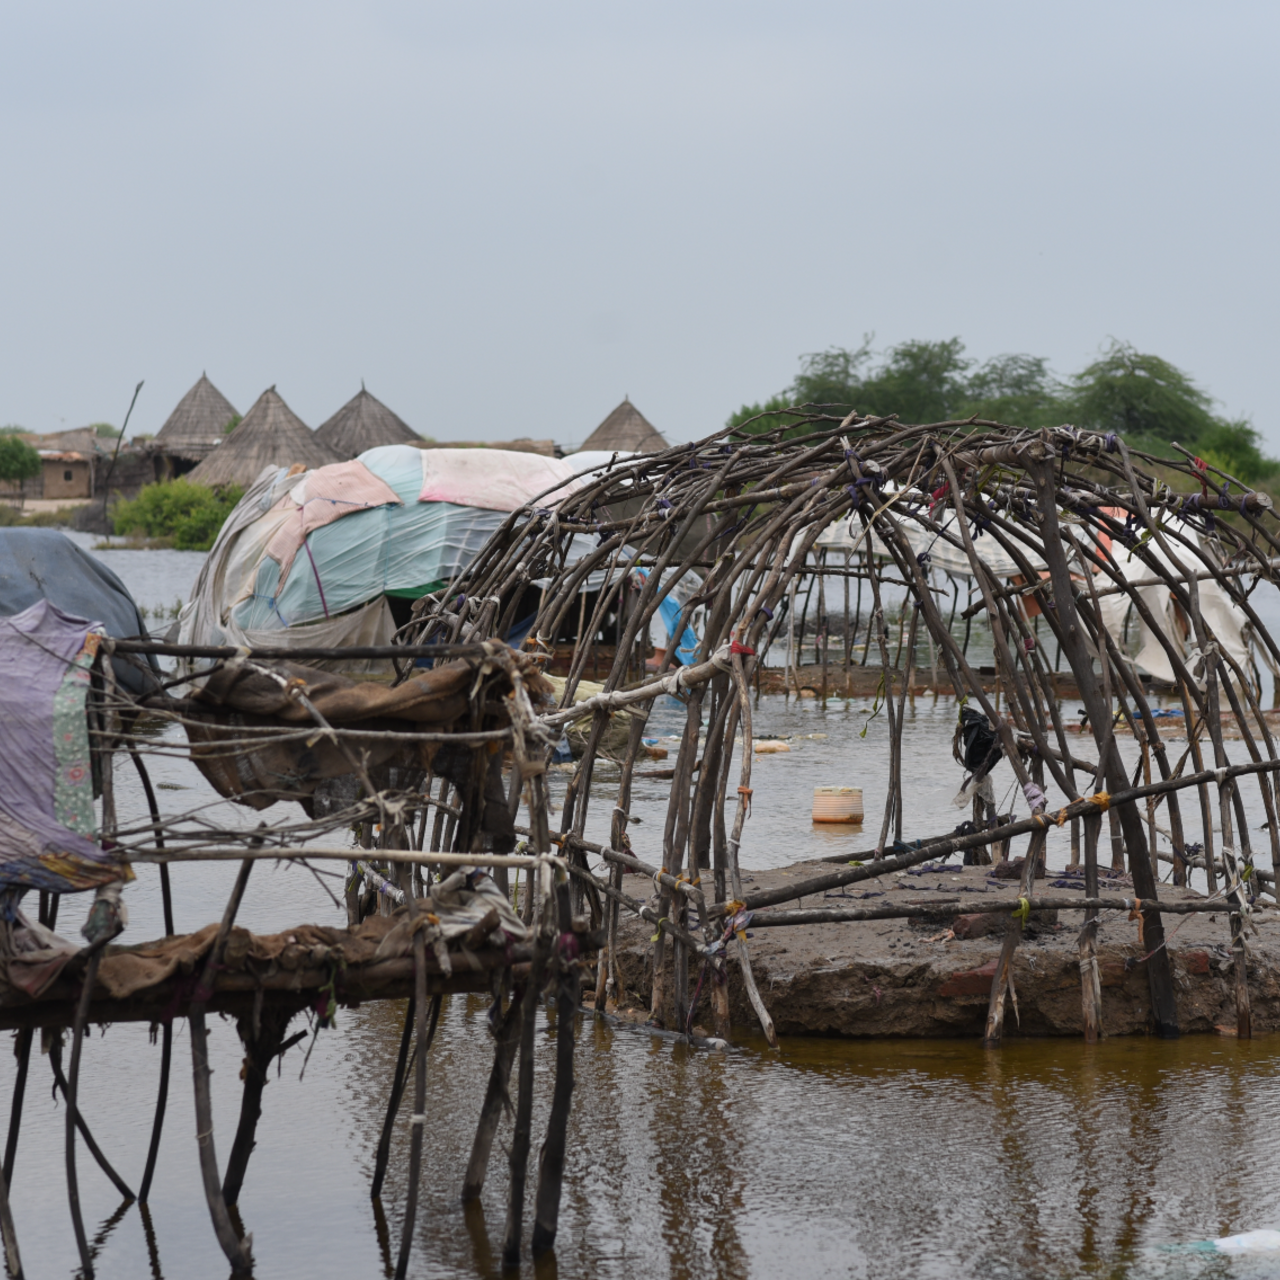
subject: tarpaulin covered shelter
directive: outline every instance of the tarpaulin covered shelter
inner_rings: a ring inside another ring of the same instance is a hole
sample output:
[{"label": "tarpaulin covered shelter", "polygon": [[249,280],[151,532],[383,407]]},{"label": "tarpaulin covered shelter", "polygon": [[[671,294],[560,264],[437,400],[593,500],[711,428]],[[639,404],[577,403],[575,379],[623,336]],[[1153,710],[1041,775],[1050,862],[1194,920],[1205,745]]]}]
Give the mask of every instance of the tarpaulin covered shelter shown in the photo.
[{"label": "tarpaulin covered shelter", "polygon": [[[101,622],[105,634],[118,639],[147,638],[147,630],[132,596],[117,576],[98,559],[72,542],[64,533],[51,529],[29,528],[0,528],[0,618],[15,615],[46,599],[64,615]],[[113,665],[117,681],[131,693],[143,694],[151,683],[139,666],[118,657]]]},{"label": "tarpaulin covered shelter", "polygon": [[422,450],[405,444],[368,450],[357,459],[290,476],[284,468],[268,468],[256,480],[223,526],[178,623],[182,643],[289,644],[325,647],[389,643],[396,627],[388,598],[412,600],[443,586],[469,565],[477,552],[511,512],[536,499],[547,506],[576,489],[570,468],[557,459],[492,450]]},{"label": "tarpaulin covered shelter", "polygon": [[[1144,564],[1130,548],[1112,542],[1109,550],[1123,579],[1136,586],[1137,593],[1163,634],[1164,642],[1138,613],[1135,619],[1138,626],[1138,649],[1131,660],[1142,671],[1161,683],[1175,683],[1175,675],[1165,642],[1186,661],[1194,676],[1199,669],[1199,650],[1188,619],[1176,603],[1170,583],[1155,576],[1149,564]],[[1244,632],[1245,616],[1233,606],[1225,590],[1216,581],[1206,580],[1197,583],[1200,611],[1218,646],[1244,671],[1249,671],[1249,648]],[[1108,631],[1120,648],[1126,615],[1132,601],[1122,591],[1099,597],[1100,613]],[[1152,542],[1143,552],[1172,573],[1179,571],[1158,543]]]}]

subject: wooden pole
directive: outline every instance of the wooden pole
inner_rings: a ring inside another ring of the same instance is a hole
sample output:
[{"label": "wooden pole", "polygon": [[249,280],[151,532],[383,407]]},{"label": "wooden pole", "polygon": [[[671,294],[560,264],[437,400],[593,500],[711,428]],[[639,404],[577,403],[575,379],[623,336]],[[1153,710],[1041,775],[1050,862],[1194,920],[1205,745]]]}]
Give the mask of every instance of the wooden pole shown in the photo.
[{"label": "wooden pole", "polygon": [[[560,971],[557,1006],[557,1039],[556,1072],[546,1136],[541,1153],[532,1242],[532,1250],[535,1257],[553,1247],[556,1237],[562,1188],[567,1129],[572,1092],[574,1087],[574,1055],[575,1023],[579,1000],[579,978],[574,956],[560,949],[554,959]],[[572,921],[567,879],[555,888],[561,939],[571,934]]]},{"label": "wooden pole", "polygon": [[231,1265],[233,1275],[251,1275],[252,1264],[247,1241],[242,1239],[232,1223],[222,1192],[214,1143],[205,1003],[212,988],[214,975],[245,890],[253,862],[247,859],[242,862],[217,935],[207,958],[196,994],[189,1007],[188,1018],[191,1039],[198,1149],[204,1190],[216,1236]]},{"label": "wooden pole", "polygon": [[15,1046],[15,1055],[17,1063],[10,1113],[10,1119],[3,1160],[3,1178],[6,1185],[12,1185],[22,1114],[34,1030],[30,1027],[24,1027],[19,1031]]},{"label": "wooden pole", "polygon": [[0,1237],[3,1243],[6,1264],[11,1280],[25,1280],[8,1193],[8,1180],[0,1173]]},{"label": "wooden pole", "polygon": [[508,1083],[520,1037],[522,1006],[526,988],[521,984],[514,990],[505,1012],[500,1019],[495,1037],[494,1060],[463,1184],[461,1198],[465,1204],[477,1200],[483,1188],[493,1143],[504,1108],[508,1103]]},{"label": "wooden pole", "polygon": [[[408,1183],[400,1245],[395,1272],[395,1280],[404,1280],[411,1250],[421,1175],[421,1165],[425,1118],[426,1071],[431,1035],[428,1024],[429,1010],[427,991],[424,930],[417,927],[419,912],[417,901],[410,892],[406,896],[409,918],[412,923],[415,982],[414,999],[417,1051],[415,1066],[414,1110],[410,1122],[410,1155]],[[439,1009],[441,997],[437,995],[430,1003],[430,1023],[433,1028]],[[409,869],[402,865],[401,874],[405,883],[409,883]]]},{"label": "wooden pole", "polygon": [[388,1162],[394,1125],[400,1106],[406,1081],[406,1068],[415,1025],[416,995],[410,995],[406,1005],[405,1015],[388,1104],[375,1157],[374,1172],[371,1187],[371,1198],[375,1200],[380,1198]]},{"label": "wooden pole", "polygon": [[77,1092],[80,1058],[85,1026],[101,954],[99,949],[93,951],[88,960],[74,1023],[71,1056],[65,1090],[66,1109],[65,1124],[65,1159],[69,1204],[77,1247],[85,1280],[92,1280],[95,1272],[82,1217],[75,1161],[75,1139],[77,1116]]},{"label": "wooden pole", "polygon": [[[151,1135],[143,1177],[139,1191],[139,1201],[144,1205],[147,1201],[155,1170],[166,1111],[172,1060],[172,1020],[163,1023],[161,1030],[161,1069]],[[157,848],[163,850],[165,843],[158,803],[150,777],[140,754],[131,744],[128,749],[144,790],[155,830],[154,840]],[[175,930],[169,865],[162,863],[159,868],[164,926],[166,937],[174,936]]]},{"label": "wooden pole", "polygon": [[243,1067],[243,1088],[240,1118],[229,1156],[222,1187],[222,1196],[228,1206],[235,1205],[238,1201],[250,1157],[255,1145],[256,1127],[261,1115],[263,1093],[271,1060],[280,1052],[288,1025],[296,1010],[290,1008],[278,1009],[262,1009],[261,1016],[238,1019],[238,1027],[245,1052]]},{"label": "wooden pole", "polygon": [[[1096,1043],[1102,1034],[1101,982],[1096,950],[1098,911],[1090,910],[1080,934],[1078,944],[1082,997],[1082,1017],[1085,1043]],[[1101,819],[1100,815],[1084,818],[1085,854],[1085,893],[1087,898],[1097,898],[1098,876],[1097,853]]]},{"label": "wooden pole", "polygon": [[[1050,572],[1060,634],[1091,723],[1109,790],[1120,792],[1128,786],[1128,778],[1109,724],[1108,709],[1093,675],[1093,658],[1077,614],[1072,580],[1057,519],[1053,460],[1031,461],[1029,468],[1036,482],[1044,553]],[[1148,912],[1144,919],[1144,936],[1148,950],[1147,967],[1153,1019],[1158,1035],[1167,1038],[1179,1035],[1172,974],[1166,949],[1163,925],[1158,912]],[[1151,869],[1142,821],[1133,803],[1121,805],[1118,816],[1127,848],[1135,895],[1148,900],[1159,897]]]}]

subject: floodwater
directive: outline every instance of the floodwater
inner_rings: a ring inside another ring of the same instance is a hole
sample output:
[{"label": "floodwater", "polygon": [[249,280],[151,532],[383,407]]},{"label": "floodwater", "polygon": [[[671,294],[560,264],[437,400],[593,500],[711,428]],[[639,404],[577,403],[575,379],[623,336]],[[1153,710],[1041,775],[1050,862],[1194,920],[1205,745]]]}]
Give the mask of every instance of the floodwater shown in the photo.
[{"label": "floodwater", "polygon": [[[745,1032],[728,1054],[697,1053],[637,1029],[613,1030],[589,1017],[578,1020],[577,1080],[556,1254],[524,1275],[615,1278],[991,1276],[1248,1277],[1280,1274],[1280,1254],[1233,1260],[1172,1247],[1280,1222],[1280,1037],[1242,1043],[1222,1039],[1009,1042],[996,1054],[964,1041],[856,1042],[790,1038],[777,1053]],[[269,1089],[240,1208],[262,1279],[391,1275],[405,1194],[407,1110],[402,1116],[380,1214],[367,1191],[404,1006],[375,1004],[340,1012],[335,1029],[319,1032],[301,1081],[306,1044],[289,1052]],[[886,719],[866,701],[791,701],[765,697],[755,711],[755,735],[790,735],[791,753],[758,758],[753,768],[754,806],[742,853],[746,870],[874,847],[884,800]],[[481,1207],[464,1214],[457,1197],[490,1061],[483,999],[447,1000],[428,1068],[426,1158],[411,1276],[497,1277],[507,1183],[502,1131]],[[168,1118],[148,1214],[122,1206],[81,1145],[80,1191],[100,1277],[202,1280],[227,1276],[200,1191],[186,1026],[178,1022]],[[34,1053],[12,1199],[28,1277],[74,1277],[78,1269],[62,1171],[63,1112],[51,1102],[46,1061]],[[137,1185],[145,1158],[160,1059],[145,1026],[118,1024],[86,1040],[81,1080],[83,1114],[126,1180]],[[949,755],[955,703],[931,698],[908,703],[905,735],[907,839],[946,831],[965,815],[950,804],[962,774]],[[255,867],[239,922],[262,931],[345,918],[317,879],[301,868]],[[103,554],[151,613],[185,595],[201,559],[193,553],[116,551]],[[238,1112],[240,1048],[232,1022],[211,1020],[216,1142],[225,1161]],[[174,868],[177,928],[189,930],[220,916],[235,866]],[[862,785],[868,817],[865,830],[835,835],[808,822],[813,785]],[[634,797],[636,851],[654,861],[669,782],[639,778]],[[208,803],[208,793],[184,761],[156,760],[153,772],[167,809]],[[144,867],[128,893],[133,941],[161,932],[156,869]],[[541,1020],[533,1166],[546,1115],[557,1026]],[[651,737],[679,733],[684,709],[669,703],[650,719]],[[142,811],[142,797],[130,771],[118,774],[122,817]],[[612,801],[606,774],[594,789],[592,830],[605,830]],[[87,902],[68,900],[59,930],[72,937]],[[8,1103],[14,1061],[0,1054],[0,1104]],[[272,821],[219,804],[218,821]],[[1061,832],[1050,858],[1066,858]]]}]

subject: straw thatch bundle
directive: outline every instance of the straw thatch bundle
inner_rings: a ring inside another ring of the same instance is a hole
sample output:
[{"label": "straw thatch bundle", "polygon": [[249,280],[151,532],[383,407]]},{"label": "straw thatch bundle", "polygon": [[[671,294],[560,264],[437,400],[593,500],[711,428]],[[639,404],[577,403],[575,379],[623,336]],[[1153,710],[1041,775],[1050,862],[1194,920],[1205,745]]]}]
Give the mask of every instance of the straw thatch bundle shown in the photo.
[{"label": "straw thatch bundle", "polygon": [[178,403],[155,438],[154,446],[159,453],[197,462],[204,458],[223,442],[227,425],[237,416],[237,411],[203,373],[200,378]]},{"label": "straw thatch bundle", "polygon": [[669,448],[668,443],[657,430],[631,402],[627,397],[623,402],[613,410],[580,447],[581,450],[622,451],[637,453],[657,453]]},{"label": "straw thatch bundle", "polygon": [[191,481],[212,487],[231,484],[247,488],[268,465],[289,467],[299,463],[309,469],[341,461],[339,455],[322,442],[291,410],[272,386],[262,394],[235,431],[187,476]]},{"label": "straw thatch bundle", "polygon": [[364,388],[363,383],[361,390],[329,419],[316,430],[315,437],[346,459],[354,458],[367,449],[385,445],[420,443],[420,437],[397,415]]}]

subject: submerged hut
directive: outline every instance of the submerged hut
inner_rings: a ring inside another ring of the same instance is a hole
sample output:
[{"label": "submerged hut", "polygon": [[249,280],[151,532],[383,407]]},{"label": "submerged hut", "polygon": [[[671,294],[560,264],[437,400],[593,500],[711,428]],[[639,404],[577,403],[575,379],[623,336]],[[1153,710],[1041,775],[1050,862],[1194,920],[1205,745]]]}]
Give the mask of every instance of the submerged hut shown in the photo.
[{"label": "submerged hut", "polygon": [[152,443],[152,450],[156,460],[157,479],[169,479],[188,473],[224,442],[227,436],[227,427],[239,417],[236,409],[202,372],[201,377],[176,405]]},{"label": "submerged hut", "polygon": [[[513,511],[536,500],[551,505],[562,492],[576,492],[571,470],[562,460],[500,450],[422,449],[396,444],[366,451],[357,458],[296,475],[266,472],[255,478],[223,526],[179,620],[182,643],[338,647],[388,644],[410,617],[413,602],[444,587],[464,569]],[[574,547],[580,556],[592,543],[584,536]],[[349,659],[333,659],[344,670],[353,666]]]},{"label": "submerged hut", "polygon": [[266,466],[315,468],[341,460],[334,450],[316,438],[315,434],[292,411],[272,386],[262,394],[240,424],[216,449],[188,474],[191,481],[212,487],[233,484],[246,488],[256,480]]},{"label": "submerged hut", "polygon": [[631,453],[657,453],[669,448],[668,443],[658,431],[629,400],[625,397],[623,402],[612,411],[580,447],[580,451],[600,451],[604,452],[623,451]]},{"label": "submerged hut", "polygon": [[368,449],[386,445],[417,444],[421,438],[403,420],[369,392],[362,383],[360,391],[315,431],[315,437],[340,455],[342,459],[351,459]]}]

